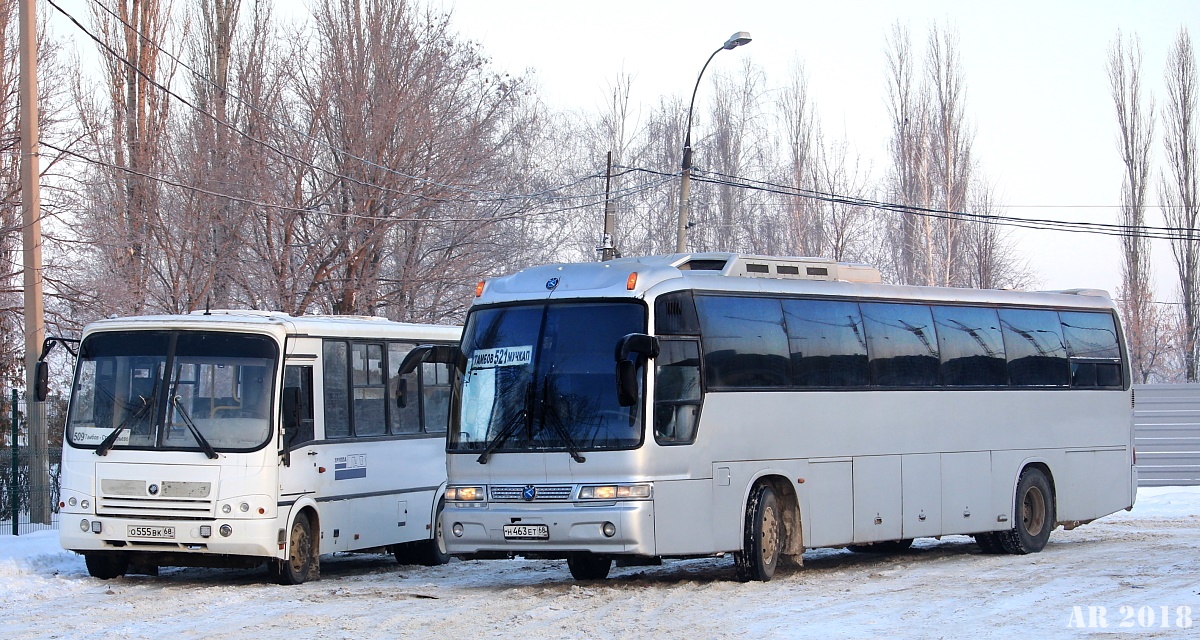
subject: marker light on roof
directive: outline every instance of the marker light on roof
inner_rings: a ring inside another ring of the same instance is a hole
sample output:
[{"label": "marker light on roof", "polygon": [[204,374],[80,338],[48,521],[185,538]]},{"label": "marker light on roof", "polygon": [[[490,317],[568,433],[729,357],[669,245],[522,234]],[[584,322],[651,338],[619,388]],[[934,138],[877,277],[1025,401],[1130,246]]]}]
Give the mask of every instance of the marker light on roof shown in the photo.
[{"label": "marker light on roof", "polygon": [[484,290],[485,284],[486,281],[482,280],[477,283],[475,290],[475,297],[481,297]]},{"label": "marker light on roof", "polygon": [[637,272],[632,272],[628,277],[626,282],[627,290],[631,291],[635,289],[637,284],[638,274]]}]

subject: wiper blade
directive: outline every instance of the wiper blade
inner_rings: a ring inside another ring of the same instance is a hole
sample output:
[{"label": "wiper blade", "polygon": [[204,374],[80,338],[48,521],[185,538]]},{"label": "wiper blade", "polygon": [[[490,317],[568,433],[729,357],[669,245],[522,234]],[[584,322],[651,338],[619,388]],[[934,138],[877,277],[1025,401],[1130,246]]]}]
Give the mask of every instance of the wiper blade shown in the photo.
[{"label": "wiper blade", "polygon": [[[587,459],[580,454],[578,445],[573,438],[570,432],[562,422],[554,405],[550,404],[549,393],[548,375],[547,380],[543,382],[543,423],[549,423],[562,440],[568,452],[575,461],[579,463],[584,463]],[[549,420],[545,417],[549,414]]]},{"label": "wiper blade", "polygon": [[180,395],[173,395],[172,402],[202,450],[209,459],[217,459],[219,456],[207,440],[201,433],[192,420],[180,401]]},{"label": "wiper blade", "polygon": [[[127,416],[97,447],[94,453],[99,456],[106,456],[108,452],[114,445],[120,433],[125,430],[132,421],[139,420],[145,415],[152,403],[144,397],[139,395],[139,399],[143,402],[142,406],[134,413]],[[151,393],[151,398],[155,395]]]},{"label": "wiper blade", "polygon": [[529,414],[528,408],[530,403],[532,393],[532,388],[527,385],[525,396],[525,405],[522,410],[512,416],[508,422],[500,429],[477,459],[478,464],[486,464],[492,453],[511,436],[522,423],[527,421]]}]

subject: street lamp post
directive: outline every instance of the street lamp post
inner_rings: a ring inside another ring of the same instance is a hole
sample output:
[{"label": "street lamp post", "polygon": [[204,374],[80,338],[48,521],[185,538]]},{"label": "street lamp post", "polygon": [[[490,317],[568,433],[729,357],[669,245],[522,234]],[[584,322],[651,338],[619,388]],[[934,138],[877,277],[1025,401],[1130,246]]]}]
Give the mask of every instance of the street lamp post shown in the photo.
[{"label": "street lamp post", "polygon": [[719,48],[710,55],[698,75],[689,106],[682,156],[682,167],[681,190],[678,221],[676,253],[682,253],[686,251],[686,241],[688,221],[688,204],[690,192],[691,170],[691,156],[692,152],[690,136],[693,110],[697,91],[706,68],[716,54],[723,50],[729,50],[749,43],[751,38],[748,32],[741,31],[734,34]]}]

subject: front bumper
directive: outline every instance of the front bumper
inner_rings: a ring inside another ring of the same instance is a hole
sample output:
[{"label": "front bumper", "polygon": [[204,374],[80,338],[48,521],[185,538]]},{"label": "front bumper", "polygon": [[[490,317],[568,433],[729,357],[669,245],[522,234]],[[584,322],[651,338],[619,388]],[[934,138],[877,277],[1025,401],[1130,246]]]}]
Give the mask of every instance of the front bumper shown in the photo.
[{"label": "front bumper", "polygon": [[[60,518],[60,544],[65,549],[79,552],[98,551],[123,551],[210,554],[267,557],[282,557],[283,551],[278,548],[279,528],[275,519],[155,520],[63,513]],[[132,537],[128,535],[130,526],[137,527],[174,527],[174,538],[152,538]],[[223,524],[229,524],[233,533],[227,537],[221,535],[220,529]],[[201,526],[211,527],[211,535],[206,538],[201,536]],[[79,525],[83,519],[89,521],[89,531],[83,531]],[[94,533],[91,526],[95,522],[100,522],[100,533]]]},{"label": "front bumper", "polygon": [[[580,502],[536,503],[488,503],[481,506],[464,506],[454,503],[447,503],[442,515],[442,526],[448,551],[452,554],[470,554],[482,552],[553,554],[586,551],[601,554],[655,555],[653,502],[649,500],[632,500],[601,504]],[[506,539],[503,532],[504,524],[547,525],[549,539]],[[604,526],[607,522],[613,524],[616,532],[611,536],[605,536]],[[454,534],[461,529],[461,535]]]}]

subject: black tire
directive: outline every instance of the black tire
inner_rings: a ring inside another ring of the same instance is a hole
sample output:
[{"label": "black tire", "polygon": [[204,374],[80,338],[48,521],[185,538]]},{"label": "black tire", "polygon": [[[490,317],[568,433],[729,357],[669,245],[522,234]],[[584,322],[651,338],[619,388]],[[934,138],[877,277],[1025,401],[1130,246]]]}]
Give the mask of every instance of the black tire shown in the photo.
[{"label": "black tire", "polygon": [[974,538],[976,543],[984,554],[997,554],[1006,553],[998,537],[999,532],[986,532],[974,534]]},{"label": "black tire", "polygon": [[577,580],[601,580],[607,578],[611,568],[612,560],[609,556],[585,552],[571,553],[567,561],[568,567],[573,578]]},{"label": "black tire", "polygon": [[108,552],[90,552],[84,554],[85,562],[89,575],[98,579],[107,580],[124,576],[129,566],[128,558],[124,553]]},{"label": "black tire", "polygon": [[902,553],[912,547],[913,539],[903,539],[901,540],[876,542],[876,543],[850,545],[845,548],[856,553],[868,553],[879,554]]},{"label": "black tire", "polygon": [[1021,473],[1015,496],[1015,525],[1013,529],[997,533],[997,538],[1006,553],[1020,555],[1039,552],[1044,548],[1055,525],[1055,500],[1049,481],[1043,472],[1035,467],[1028,467]]},{"label": "black tire", "polygon": [[280,584],[291,585],[297,585],[318,577],[319,573],[319,567],[313,533],[307,516],[302,514],[295,519],[288,538],[287,557],[277,561],[278,565],[277,577]]},{"label": "black tire", "polygon": [[426,566],[435,566],[447,564],[451,558],[447,551],[441,523],[441,517],[444,507],[444,499],[440,499],[436,508],[433,527],[434,535],[431,539],[416,543],[409,557],[417,563]]},{"label": "black tire", "polygon": [[734,554],[736,572],[739,581],[769,581],[774,575],[784,544],[784,530],[777,499],[773,490],[769,485],[763,484],[754,489],[747,505],[744,527],[743,550]]}]

